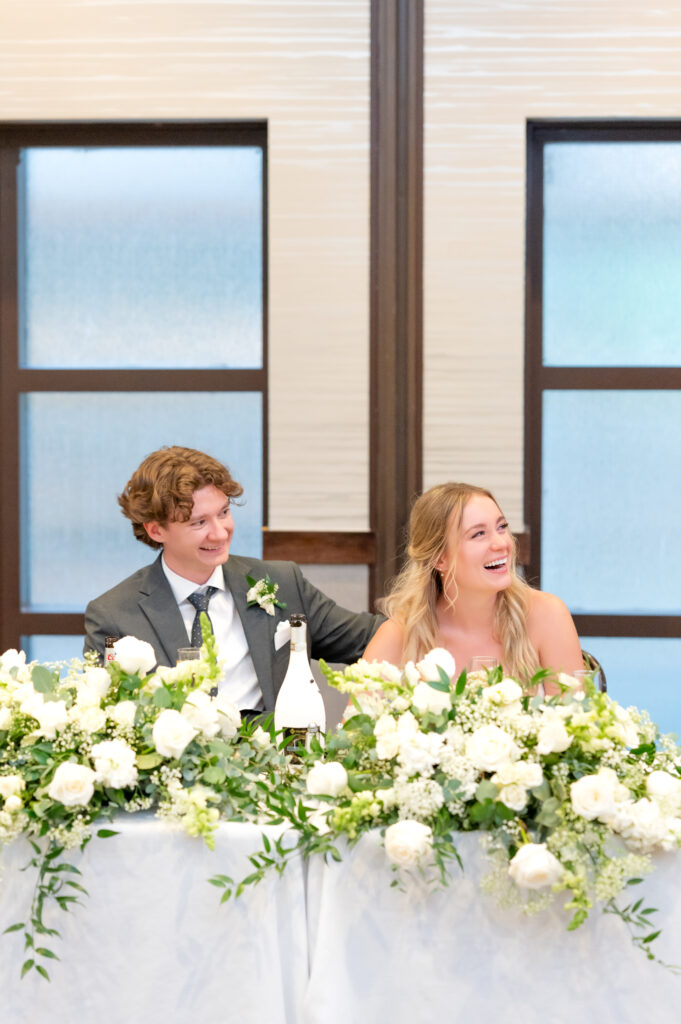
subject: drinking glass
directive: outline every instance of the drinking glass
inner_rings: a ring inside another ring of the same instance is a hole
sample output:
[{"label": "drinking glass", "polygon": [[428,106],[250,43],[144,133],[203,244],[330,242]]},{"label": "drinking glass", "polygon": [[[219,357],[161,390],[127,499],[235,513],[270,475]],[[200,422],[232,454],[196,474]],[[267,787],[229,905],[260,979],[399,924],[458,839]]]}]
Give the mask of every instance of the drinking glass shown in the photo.
[{"label": "drinking glass", "polygon": [[571,675],[580,681],[581,685],[581,689],[585,691],[585,683],[587,679],[592,679],[594,685],[597,690],[601,688],[600,672],[600,668],[592,668],[588,669],[584,668],[573,671]]},{"label": "drinking glass", "polygon": [[475,656],[470,659],[467,669],[468,672],[491,671],[498,667],[499,663],[497,658],[492,656]]}]

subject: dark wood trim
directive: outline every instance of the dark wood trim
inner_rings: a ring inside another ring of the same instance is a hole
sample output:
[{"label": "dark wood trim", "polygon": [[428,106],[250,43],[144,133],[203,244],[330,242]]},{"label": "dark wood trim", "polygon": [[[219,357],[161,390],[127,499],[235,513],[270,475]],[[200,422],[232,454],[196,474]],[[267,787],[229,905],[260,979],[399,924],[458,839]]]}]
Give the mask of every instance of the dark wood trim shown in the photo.
[{"label": "dark wood trim", "polygon": [[17,442],[19,407],[18,395],[11,385],[11,379],[17,364],[19,324],[18,318],[17,189],[16,183],[17,155],[13,150],[0,151],[0,438],[0,478],[2,482],[2,499],[0,503],[0,651],[19,646],[17,620],[20,599],[19,470],[19,454]]},{"label": "dark wood trim", "polygon": [[84,635],[84,613],[61,613],[21,612],[18,617],[17,627],[19,636],[46,635]]},{"label": "dark wood trim", "polygon": [[527,560],[523,562],[528,582],[535,586],[540,586],[542,430],[542,397],[539,377],[542,365],[543,219],[543,148],[534,144],[532,132],[528,123],[526,159],[526,274],[525,319],[524,460],[524,513],[526,522],[530,524],[531,532]]},{"label": "dark wood trim", "polygon": [[0,122],[0,147],[77,146],[132,146],[139,147],[147,145],[211,145],[226,146],[261,145],[267,124],[265,119],[237,121],[207,119],[203,120],[138,120],[83,121],[58,120],[46,122],[22,121]]},{"label": "dark wood trim", "polygon": [[581,636],[642,637],[681,638],[681,616],[667,615],[630,615],[584,614],[577,613],[572,616],[578,632]]},{"label": "dark wood trim", "polygon": [[681,390],[681,365],[677,366],[631,366],[597,367],[545,366],[537,368],[539,384],[542,389],[577,390]]},{"label": "dark wood trim", "polygon": [[517,550],[517,563],[524,568],[529,564],[531,555],[531,534],[529,530],[514,534]]},{"label": "dark wood trim", "polygon": [[422,486],[422,267],[423,213],[423,0],[371,0],[371,213],[370,236],[370,526],[376,537],[376,560],[370,578],[370,602],[385,592],[389,580],[399,568],[411,503]]},{"label": "dark wood trim", "polygon": [[303,564],[328,564],[373,565],[376,557],[376,541],[372,532],[331,531],[282,531],[263,529],[263,557],[268,560],[288,560]]},{"label": "dark wood trim", "polygon": [[267,372],[263,369],[244,370],[179,368],[175,369],[154,368],[150,369],[18,369],[16,365],[9,369],[12,383],[19,392],[111,391],[264,391]]}]

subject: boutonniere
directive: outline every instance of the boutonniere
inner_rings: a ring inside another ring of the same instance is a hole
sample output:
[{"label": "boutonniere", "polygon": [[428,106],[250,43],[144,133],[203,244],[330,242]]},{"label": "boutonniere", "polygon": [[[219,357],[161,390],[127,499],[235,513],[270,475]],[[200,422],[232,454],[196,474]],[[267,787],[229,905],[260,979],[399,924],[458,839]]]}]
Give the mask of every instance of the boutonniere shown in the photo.
[{"label": "boutonniere", "polygon": [[250,588],[247,593],[246,598],[248,607],[256,605],[264,609],[267,614],[273,616],[275,607],[283,609],[286,608],[286,603],[277,599],[276,595],[279,588],[279,585],[271,580],[268,575],[257,581],[247,574],[246,579]]}]

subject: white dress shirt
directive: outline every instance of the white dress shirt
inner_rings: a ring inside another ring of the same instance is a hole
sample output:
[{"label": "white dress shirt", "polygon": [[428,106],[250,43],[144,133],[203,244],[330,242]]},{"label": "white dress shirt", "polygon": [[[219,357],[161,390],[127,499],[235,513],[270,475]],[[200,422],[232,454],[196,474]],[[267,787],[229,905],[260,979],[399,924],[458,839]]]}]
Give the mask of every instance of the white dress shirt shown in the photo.
[{"label": "white dress shirt", "polygon": [[209,585],[218,589],[212,597],[208,609],[215,637],[219,660],[224,664],[224,673],[218,684],[219,693],[224,695],[239,709],[262,710],[265,706],[241,620],[235,608],[232,594],[225,586],[222,566],[217,566],[205,584],[199,585],[173,572],[162,557],[162,566],[185,624],[189,642],[196,610],[187,597],[197,591],[205,591]]}]

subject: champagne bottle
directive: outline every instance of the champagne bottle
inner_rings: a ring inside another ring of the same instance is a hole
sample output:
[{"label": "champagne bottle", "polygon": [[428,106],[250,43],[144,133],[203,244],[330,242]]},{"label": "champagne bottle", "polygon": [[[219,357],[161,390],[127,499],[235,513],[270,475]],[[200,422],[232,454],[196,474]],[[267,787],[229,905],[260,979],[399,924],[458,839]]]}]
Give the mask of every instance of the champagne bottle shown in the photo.
[{"label": "champagne bottle", "polygon": [[104,664],[105,666],[115,661],[116,659],[114,645],[119,638],[120,637],[108,636],[105,639]]},{"label": "champagne bottle", "polygon": [[291,630],[289,665],[275,703],[274,718],[275,731],[284,730],[284,736],[292,738],[291,746],[304,747],[309,728],[316,725],[323,734],[326,729],[326,713],[321,693],[313,676],[307,653],[307,623],[305,614],[293,613],[289,619]]}]

